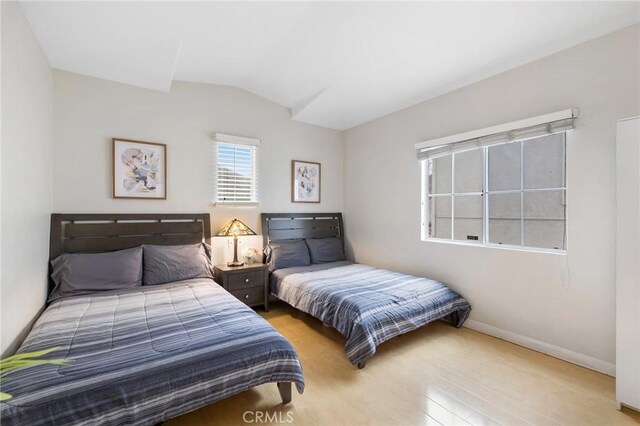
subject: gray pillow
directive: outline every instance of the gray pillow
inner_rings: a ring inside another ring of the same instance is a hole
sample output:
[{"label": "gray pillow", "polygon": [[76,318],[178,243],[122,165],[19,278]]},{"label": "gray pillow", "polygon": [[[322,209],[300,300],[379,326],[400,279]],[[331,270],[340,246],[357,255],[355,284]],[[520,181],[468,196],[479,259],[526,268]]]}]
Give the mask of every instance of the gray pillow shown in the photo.
[{"label": "gray pillow", "polygon": [[144,266],[143,285],[152,285],[178,281],[195,278],[212,278],[210,252],[205,244],[199,243],[198,244],[180,245],[143,245],[144,255]]},{"label": "gray pillow", "polygon": [[347,260],[343,249],[342,242],[339,238],[332,237],[334,238],[308,239],[306,240],[312,263],[316,264]]},{"label": "gray pillow", "polygon": [[268,269],[271,271],[296,266],[307,266],[311,264],[308,248],[304,241],[300,240],[301,241],[270,243],[265,250]]},{"label": "gray pillow", "polygon": [[141,286],[142,274],[142,246],[129,249],[103,253],[83,253],[63,254],[52,261],[52,279],[56,285],[48,300],[50,302],[66,297],[82,295],[102,291],[125,289]]}]

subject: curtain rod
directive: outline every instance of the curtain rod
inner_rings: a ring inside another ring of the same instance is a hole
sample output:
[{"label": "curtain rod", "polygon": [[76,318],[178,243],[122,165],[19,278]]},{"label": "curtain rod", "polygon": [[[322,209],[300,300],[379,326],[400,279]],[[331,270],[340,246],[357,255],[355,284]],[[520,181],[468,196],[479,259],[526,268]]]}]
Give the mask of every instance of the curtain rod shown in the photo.
[{"label": "curtain rod", "polygon": [[443,137],[424,141],[415,144],[415,149],[419,150],[432,147],[465,141],[491,135],[543,124],[565,119],[578,117],[580,112],[576,107],[568,109],[554,112],[534,117],[519,120],[485,128]]}]

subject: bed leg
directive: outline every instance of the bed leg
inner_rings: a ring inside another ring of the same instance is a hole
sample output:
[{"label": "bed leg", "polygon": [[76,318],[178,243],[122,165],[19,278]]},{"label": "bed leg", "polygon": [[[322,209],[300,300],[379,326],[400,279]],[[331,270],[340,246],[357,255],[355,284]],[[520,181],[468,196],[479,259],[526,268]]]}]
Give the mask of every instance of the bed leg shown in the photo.
[{"label": "bed leg", "polygon": [[290,403],[292,398],[292,383],[290,382],[278,382],[277,385],[282,401],[283,405],[286,404]]},{"label": "bed leg", "polygon": [[362,369],[365,368],[366,364],[366,361],[362,360],[364,361],[359,362],[357,365],[358,369]]}]

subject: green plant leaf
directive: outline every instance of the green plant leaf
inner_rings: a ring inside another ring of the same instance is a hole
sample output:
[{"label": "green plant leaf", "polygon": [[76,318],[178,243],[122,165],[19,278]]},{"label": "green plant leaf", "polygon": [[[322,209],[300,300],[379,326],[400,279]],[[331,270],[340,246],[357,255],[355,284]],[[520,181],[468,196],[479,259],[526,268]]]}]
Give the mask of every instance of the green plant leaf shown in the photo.
[{"label": "green plant leaf", "polygon": [[23,360],[15,361],[3,367],[0,371],[2,371],[5,369],[9,369],[22,368],[27,367],[32,365],[53,364],[59,365],[61,364],[65,364],[66,360],[62,359],[44,360],[31,359],[29,360]]},{"label": "green plant leaf", "polygon": [[68,364],[69,361],[64,359],[53,359],[49,360],[45,359],[37,359],[58,349],[58,347],[53,348],[37,351],[20,353],[0,360],[0,381],[6,375],[11,372],[20,369],[40,365],[63,365]]},{"label": "green plant leaf", "polygon": [[10,362],[14,360],[26,359],[31,358],[37,358],[45,355],[59,349],[59,347],[55,347],[51,348],[38,351],[28,352],[13,355],[1,360],[0,361],[0,366],[6,362]]},{"label": "green plant leaf", "polygon": [[[53,359],[49,360],[45,359],[37,359],[58,349],[58,347],[53,348],[37,351],[20,353],[0,360],[0,382],[4,376],[13,371],[39,365],[63,365],[68,364],[71,360],[61,359]],[[4,392],[0,392],[0,401],[4,401],[12,398],[12,395]]]}]

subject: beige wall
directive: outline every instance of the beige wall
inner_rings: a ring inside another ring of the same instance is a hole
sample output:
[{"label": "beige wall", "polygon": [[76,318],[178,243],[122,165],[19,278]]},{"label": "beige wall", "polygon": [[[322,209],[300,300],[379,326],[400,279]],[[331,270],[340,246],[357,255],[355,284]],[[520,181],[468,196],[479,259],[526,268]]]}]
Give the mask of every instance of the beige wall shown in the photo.
[{"label": "beige wall", "polygon": [[2,92],[1,215],[1,327],[0,354],[14,350],[14,344],[42,306],[46,298],[49,224],[52,202],[52,71],[17,2],[2,2]]},{"label": "beige wall", "polygon": [[[343,145],[341,132],[292,121],[288,109],[240,89],[224,86],[179,82],[174,82],[169,93],[149,90],[56,70],[54,74],[54,211],[59,212],[211,212],[213,232],[235,217],[245,220],[256,232],[260,232],[259,212],[343,211]],[[166,143],[168,147],[168,197],[167,201],[151,200],[115,200],[111,198],[111,137]],[[259,182],[260,206],[234,207],[212,206],[212,153],[214,132],[257,138],[263,140],[259,152]],[[295,204],[290,202],[291,159],[316,161],[322,164],[322,204]],[[225,239],[214,239],[214,250],[218,263],[231,255]],[[242,246],[262,247],[261,237],[242,238]]]},{"label": "beige wall", "polygon": [[[357,261],[431,277],[449,284],[469,299],[473,307],[472,320],[501,329],[609,366],[615,359],[615,138],[616,119],[639,114],[640,32],[636,25],[520,67],[352,129],[345,133],[345,216],[348,244]],[[476,129],[564,109],[577,106],[582,110],[574,132],[568,133],[568,256],[420,241],[420,168],[412,146],[420,141]]]}]

